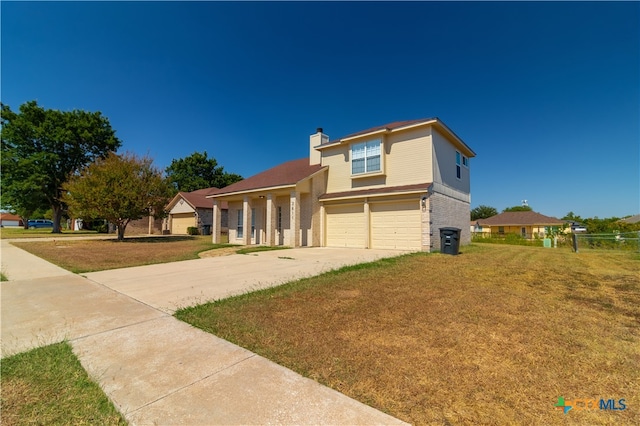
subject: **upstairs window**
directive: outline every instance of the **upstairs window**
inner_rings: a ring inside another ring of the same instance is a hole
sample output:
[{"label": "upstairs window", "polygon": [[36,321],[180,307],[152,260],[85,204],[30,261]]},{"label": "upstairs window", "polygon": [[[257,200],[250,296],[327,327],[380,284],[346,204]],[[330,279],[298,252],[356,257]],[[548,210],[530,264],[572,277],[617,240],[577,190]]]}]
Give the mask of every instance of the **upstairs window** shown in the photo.
[{"label": "upstairs window", "polygon": [[381,140],[375,140],[356,144],[351,146],[352,171],[352,175],[376,172],[381,171]]},{"label": "upstairs window", "polygon": [[464,156],[460,152],[456,151],[456,175],[457,179],[461,179],[461,166],[463,166],[466,168],[470,167],[469,166],[469,161],[468,157]]}]

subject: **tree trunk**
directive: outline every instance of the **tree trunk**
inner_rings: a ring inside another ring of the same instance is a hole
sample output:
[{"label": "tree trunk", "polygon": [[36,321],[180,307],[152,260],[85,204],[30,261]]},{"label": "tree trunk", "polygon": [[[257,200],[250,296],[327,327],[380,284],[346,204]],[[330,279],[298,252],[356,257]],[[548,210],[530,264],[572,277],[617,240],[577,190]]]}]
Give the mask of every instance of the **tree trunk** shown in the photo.
[{"label": "tree trunk", "polygon": [[61,232],[60,223],[63,211],[62,212],[62,207],[59,205],[52,205],[53,217],[52,222],[53,220],[53,226],[52,233],[55,233],[60,234]]},{"label": "tree trunk", "polygon": [[125,223],[121,223],[117,224],[117,240],[119,241],[123,241],[126,227],[127,224]]}]

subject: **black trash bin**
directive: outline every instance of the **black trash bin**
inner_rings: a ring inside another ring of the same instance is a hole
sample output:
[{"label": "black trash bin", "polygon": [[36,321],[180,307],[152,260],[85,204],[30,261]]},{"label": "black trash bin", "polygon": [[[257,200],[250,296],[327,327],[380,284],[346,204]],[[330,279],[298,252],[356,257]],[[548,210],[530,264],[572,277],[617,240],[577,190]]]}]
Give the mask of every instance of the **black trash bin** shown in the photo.
[{"label": "black trash bin", "polygon": [[440,228],[441,248],[441,253],[453,255],[459,254],[459,247],[460,233],[461,229],[452,227],[446,227]]},{"label": "black trash bin", "polygon": [[211,225],[203,225],[202,230],[202,235],[210,235],[211,231]]}]

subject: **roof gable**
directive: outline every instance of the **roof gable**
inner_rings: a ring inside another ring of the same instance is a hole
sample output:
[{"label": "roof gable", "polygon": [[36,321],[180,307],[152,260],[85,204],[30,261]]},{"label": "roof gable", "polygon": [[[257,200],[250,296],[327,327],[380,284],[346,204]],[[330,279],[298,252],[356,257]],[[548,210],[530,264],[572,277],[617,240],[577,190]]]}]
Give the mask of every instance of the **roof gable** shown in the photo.
[{"label": "roof gable", "polygon": [[433,126],[468,157],[475,157],[475,152],[460,138],[437,117],[393,122],[380,126],[374,127],[353,133],[336,140],[329,141],[316,147],[316,149],[322,149],[331,146],[340,144],[361,136],[377,133],[385,133],[398,131],[415,126],[428,125]]},{"label": "roof gable", "polygon": [[[185,200],[193,209],[202,208],[213,208],[211,200],[207,199],[207,196],[215,194],[221,190],[214,187],[196,190],[191,192],[180,192],[174,196],[174,197],[167,206],[166,210],[171,210],[181,199]],[[227,208],[223,206],[222,208]]]},{"label": "roof gable", "polygon": [[284,186],[293,185],[310,176],[317,172],[323,168],[320,164],[313,165],[309,165],[309,158],[303,158],[286,162],[221,189],[214,194],[210,194],[209,197],[241,192]]},{"label": "roof gable", "polygon": [[[343,137],[342,139],[347,139],[366,134],[376,132],[382,130],[395,130],[404,127],[410,126],[416,124],[426,123],[432,121],[437,120],[437,118],[427,118],[425,119],[409,120],[392,122],[384,125],[371,128],[356,132]],[[338,141],[329,142],[329,143],[334,143]]]},{"label": "roof gable", "polygon": [[564,222],[554,217],[546,216],[533,211],[517,211],[515,212],[504,212],[488,218],[479,220],[481,225],[494,226],[506,226],[529,225],[562,225]]}]

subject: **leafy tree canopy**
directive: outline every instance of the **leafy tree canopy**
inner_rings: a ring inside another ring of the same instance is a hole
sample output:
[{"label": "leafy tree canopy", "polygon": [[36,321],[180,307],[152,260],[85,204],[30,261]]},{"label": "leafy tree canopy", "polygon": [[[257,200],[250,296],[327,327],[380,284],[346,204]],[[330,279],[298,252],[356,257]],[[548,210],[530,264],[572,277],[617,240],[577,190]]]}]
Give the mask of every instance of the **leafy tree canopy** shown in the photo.
[{"label": "leafy tree canopy", "polygon": [[104,159],[99,159],[84,169],[80,174],[73,176],[65,186],[66,193],[63,200],[68,204],[70,212],[76,216],[85,219],[103,218],[116,225],[118,232],[118,240],[123,241],[126,227],[131,220],[136,220],[149,215],[161,216],[164,208],[171,197],[171,188],[169,182],[163,176],[162,171],[154,167],[150,158],[146,157],[141,158],[129,153],[121,155],[111,153]]},{"label": "leafy tree canopy", "polygon": [[8,105],[1,104],[1,151],[2,207],[18,213],[25,221],[37,210],[51,208],[53,213],[54,233],[60,233],[60,220],[66,207],[62,200],[63,186],[70,176],[98,158],[102,158],[110,152],[118,149],[121,144],[110,125],[109,120],[98,112],[88,112],[77,110],[67,112],[42,108],[33,100],[20,106],[18,113],[12,111]]},{"label": "leafy tree canopy", "polygon": [[203,153],[195,152],[189,156],[181,159],[174,159],[166,170],[167,175],[177,191],[190,192],[195,190],[213,187],[222,188],[243,179],[240,175],[225,172],[222,166],[219,166],[215,158],[209,158],[205,150]]},{"label": "leafy tree canopy", "polygon": [[580,223],[584,221],[583,220],[580,216],[576,215],[575,215],[573,211],[569,211],[563,218],[560,219],[564,220],[576,222]]},{"label": "leafy tree canopy", "polygon": [[471,210],[471,220],[485,219],[493,216],[498,214],[498,211],[493,207],[488,206],[484,205],[481,205]]},{"label": "leafy tree canopy", "polygon": [[528,211],[532,211],[532,209],[530,206],[526,205],[519,205],[521,206],[517,206],[509,207],[504,209],[503,212],[509,212]]}]

